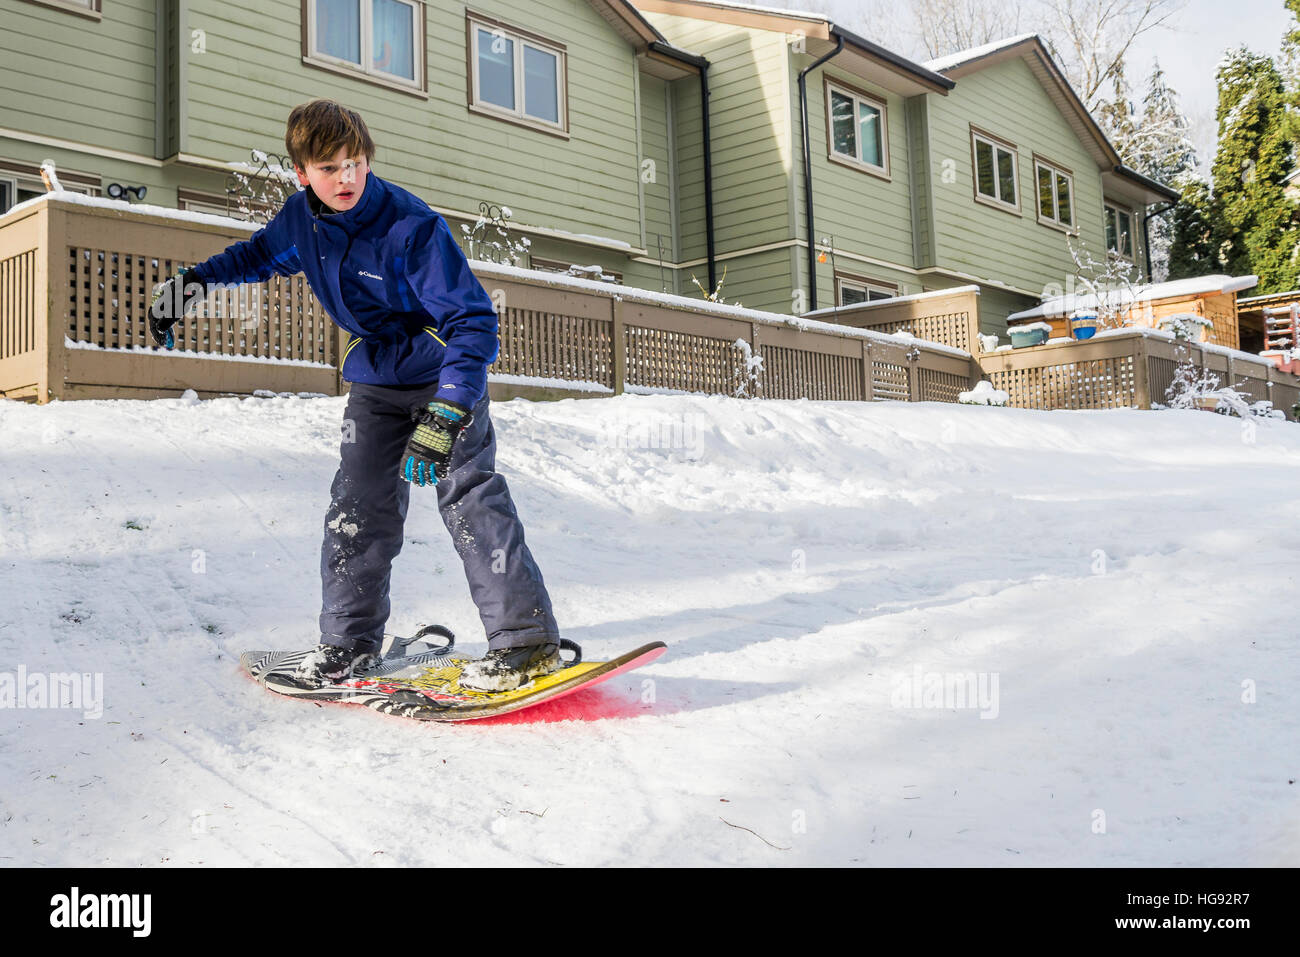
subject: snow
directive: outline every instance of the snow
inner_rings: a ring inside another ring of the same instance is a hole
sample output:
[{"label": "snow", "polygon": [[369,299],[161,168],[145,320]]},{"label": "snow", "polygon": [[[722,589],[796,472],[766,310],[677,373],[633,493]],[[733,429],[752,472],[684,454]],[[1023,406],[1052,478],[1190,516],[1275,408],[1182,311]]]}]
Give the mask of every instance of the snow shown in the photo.
[{"label": "snow", "polygon": [[1000,51],[1037,37],[1037,33],[1027,33],[963,50],[924,62],[921,65],[933,72],[940,73],[959,65]]},{"label": "snow", "polygon": [[16,213],[30,209],[41,203],[63,203],[124,212],[130,212],[198,224],[213,225],[255,233],[262,225],[232,218],[192,211],[112,199],[64,191],[56,193],[46,193],[12,207],[0,217],[0,222],[7,220]]},{"label": "snow", "polygon": [[965,293],[973,293],[979,296],[980,288],[977,284],[930,291],[878,300],[872,302],[824,308],[805,313],[803,317],[830,316],[845,310],[861,311],[878,307],[925,301]]},{"label": "snow", "polygon": [[[1230,357],[1235,361],[1249,362],[1266,367],[1274,364],[1258,354],[1246,352],[1207,342],[1185,342],[1183,346]],[[1156,338],[1171,342],[1177,341],[1176,336],[1171,331],[1146,327],[1121,327],[1109,329],[1098,330],[1092,338],[1097,339],[1130,335],[1139,335],[1150,338]]]},{"label": "snow", "polygon": [[[4,676],[90,675],[79,701],[2,711],[0,854],[9,866],[444,866],[451,859],[482,865],[1288,866],[1300,855],[1293,744],[1300,732],[1295,615],[1300,427],[1190,412],[1045,412],[917,403],[842,403],[628,395],[604,399],[495,403],[499,461],[566,634],[594,661],[657,639],[669,644],[664,658],[585,693],[490,723],[427,726],[352,707],[319,707],[272,697],[237,672],[242,650],[305,647],[316,641],[321,530],[338,453],[344,397],[0,403],[1,659]],[[421,622],[445,622],[470,652],[486,646],[454,549],[428,490],[412,489],[404,549],[394,565],[392,630],[409,635]],[[644,434],[681,436],[667,446],[617,440]]]},{"label": "snow", "polygon": [[982,380],[970,391],[959,393],[959,402],[963,404],[994,406],[1005,406],[1009,398],[1009,393],[995,388],[989,380]]},{"label": "snow", "polygon": [[285,359],[267,356],[226,354],[206,351],[191,351],[179,349],[131,348],[105,347],[98,344],[73,340],[65,335],[64,342],[65,348],[150,356],[164,359],[177,358],[198,358],[234,362],[273,363],[277,366],[292,366],[331,369],[336,367],[332,364],[299,359]]},{"label": "snow", "polygon": [[528,376],[499,373],[488,373],[489,382],[518,385],[606,394],[613,394],[613,389],[601,383],[584,380],[576,380]]},{"label": "snow", "polygon": [[[700,299],[620,285],[614,293],[618,300],[644,303],[741,319],[765,325],[781,326],[810,331],[821,331],[854,338],[861,338],[898,345],[919,346],[927,350],[963,358],[971,358],[968,352],[943,344],[917,338],[905,333],[887,334],[864,329]],[[612,292],[609,283],[485,261],[475,261],[473,265],[476,274],[486,287],[489,277],[523,279],[554,287],[597,292],[607,296]]]},{"label": "snow", "polygon": [[[1201,295],[1233,293],[1256,286],[1259,278],[1253,275],[1234,277],[1223,275],[1213,275],[1138,286],[1131,289],[1119,288],[1101,294],[1107,305],[1114,307],[1138,301],[1150,302]],[[1050,315],[1067,315],[1083,309],[1095,313],[1099,305],[1096,294],[1070,294],[1053,298],[1034,308],[1012,314],[1008,318],[1008,322]]]}]

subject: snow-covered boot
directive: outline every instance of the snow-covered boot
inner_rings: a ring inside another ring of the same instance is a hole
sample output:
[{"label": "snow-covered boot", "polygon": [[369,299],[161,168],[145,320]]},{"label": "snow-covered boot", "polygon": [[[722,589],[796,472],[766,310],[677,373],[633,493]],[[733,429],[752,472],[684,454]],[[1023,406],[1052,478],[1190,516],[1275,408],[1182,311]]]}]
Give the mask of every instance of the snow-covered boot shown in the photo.
[{"label": "snow-covered boot", "polygon": [[564,666],[560,653],[560,645],[555,643],[498,649],[490,652],[484,657],[467,663],[456,681],[462,688],[490,692],[501,692],[513,690],[537,677],[549,674],[559,670]]},{"label": "snow-covered boot", "polygon": [[292,675],[281,677],[281,681],[306,690],[319,688],[347,679],[356,673],[379,663],[379,657],[371,652],[344,648],[336,645],[321,644],[306,656]]}]

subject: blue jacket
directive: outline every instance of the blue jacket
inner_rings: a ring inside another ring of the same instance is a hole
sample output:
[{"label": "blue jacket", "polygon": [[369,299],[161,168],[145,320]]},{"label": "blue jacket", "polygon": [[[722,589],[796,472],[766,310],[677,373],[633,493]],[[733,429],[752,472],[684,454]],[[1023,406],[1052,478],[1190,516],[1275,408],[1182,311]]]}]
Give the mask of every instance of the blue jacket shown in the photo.
[{"label": "blue jacket", "polygon": [[192,277],[209,285],[263,282],[275,274],[289,276],[302,272],[332,319],[352,335],[341,364],[342,377],[351,382],[381,385],[439,384],[438,396],[471,409],[487,390],[487,369],[499,352],[498,320],[494,305],[471,270],[446,221],[418,197],[369,173],[358,205],[338,214],[323,206],[310,187],[295,194],[263,229],[195,267]]}]

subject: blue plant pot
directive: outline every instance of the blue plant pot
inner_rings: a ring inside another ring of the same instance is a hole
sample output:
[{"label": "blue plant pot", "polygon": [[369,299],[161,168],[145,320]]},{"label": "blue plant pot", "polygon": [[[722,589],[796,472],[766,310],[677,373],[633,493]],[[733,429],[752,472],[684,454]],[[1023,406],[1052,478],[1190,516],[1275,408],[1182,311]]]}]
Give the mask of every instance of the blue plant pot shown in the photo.
[{"label": "blue plant pot", "polygon": [[1083,340],[1092,338],[1096,332],[1096,325],[1089,325],[1087,326],[1080,326],[1073,329],[1074,337],[1078,340]]}]

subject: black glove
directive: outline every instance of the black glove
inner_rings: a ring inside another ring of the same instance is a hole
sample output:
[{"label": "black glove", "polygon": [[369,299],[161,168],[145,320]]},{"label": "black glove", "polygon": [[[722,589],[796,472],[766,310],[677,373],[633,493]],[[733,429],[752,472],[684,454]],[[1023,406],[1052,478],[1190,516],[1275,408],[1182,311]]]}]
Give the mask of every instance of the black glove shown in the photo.
[{"label": "black glove", "polygon": [[446,478],[453,445],[458,435],[472,420],[471,411],[456,403],[438,400],[412,412],[412,419],[419,423],[408,443],[402,460],[401,473],[404,479],[419,485],[436,485],[438,480]]},{"label": "black glove", "polygon": [[152,337],[160,345],[173,350],[175,342],[171,327],[178,323],[191,308],[206,296],[206,288],[203,283],[187,278],[192,272],[191,267],[184,267],[173,277],[160,285],[151,306],[149,316],[149,326]]}]

